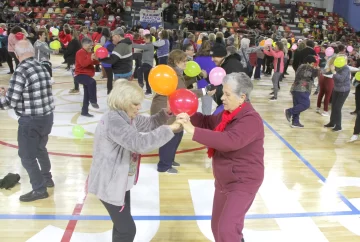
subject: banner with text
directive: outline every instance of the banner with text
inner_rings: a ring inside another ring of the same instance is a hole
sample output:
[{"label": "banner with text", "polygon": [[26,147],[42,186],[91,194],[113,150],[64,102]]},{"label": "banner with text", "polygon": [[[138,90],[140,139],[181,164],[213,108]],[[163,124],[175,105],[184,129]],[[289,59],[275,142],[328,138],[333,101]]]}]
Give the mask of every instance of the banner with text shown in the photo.
[{"label": "banner with text", "polygon": [[152,10],[145,9],[141,9],[140,12],[140,21],[143,27],[145,28],[150,24],[151,26],[158,27],[162,24],[163,19],[162,18],[162,9]]}]

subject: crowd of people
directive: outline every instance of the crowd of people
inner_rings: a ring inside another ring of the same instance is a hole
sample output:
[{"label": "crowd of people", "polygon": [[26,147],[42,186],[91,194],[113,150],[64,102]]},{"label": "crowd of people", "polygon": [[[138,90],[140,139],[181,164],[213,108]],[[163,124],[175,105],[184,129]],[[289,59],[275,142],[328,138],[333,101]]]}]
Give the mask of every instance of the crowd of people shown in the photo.
[{"label": "crowd of people", "polygon": [[[287,71],[291,64],[296,73],[290,92],[293,98],[293,107],[285,110],[285,116],[293,128],[304,128],[300,121],[300,114],[309,108],[314,79],[320,80],[314,94],[318,95],[317,112],[324,116],[329,116],[329,102],[332,106],[330,121],[324,126],[336,131],[342,131],[341,112],[352,85],[356,87],[355,92],[356,106],[353,114],[357,116],[355,129],[350,141],[357,141],[360,131],[360,78],[354,77],[360,68],[360,57],[354,42],[349,42],[345,34],[334,39],[321,36],[309,35],[297,41],[286,32],[279,31],[275,24],[265,32],[255,27],[252,31],[232,32],[226,27],[226,17],[219,20],[219,26],[212,26],[210,32],[197,32],[188,24],[176,30],[135,25],[129,28],[118,23],[110,26],[85,24],[78,29],[68,23],[62,22],[43,25],[28,24],[21,18],[11,29],[7,23],[0,24],[1,62],[7,62],[11,76],[8,88],[2,88],[0,92],[0,109],[13,108],[19,117],[19,154],[22,164],[30,176],[32,191],[19,197],[22,202],[29,202],[48,197],[47,189],[55,186],[50,170],[50,161],[46,148],[53,121],[54,100],[51,89],[54,82],[52,75],[51,54],[63,54],[65,68],[72,73],[74,85],[69,94],[80,94],[79,85],[83,85],[83,101],[81,115],[90,118],[89,107],[98,108],[95,72],[101,72],[102,77],[107,79],[108,106],[110,110],[104,114],[96,129],[94,140],[93,160],[89,177],[89,191],[98,197],[109,213],[113,222],[113,241],[133,241],[137,230],[130,211],[130,191],[139,178],[140,154],[159,148],[158,172],[176,174],[180,165],[176,160],[176,152],[181,142],[185,130],[195,141],[208,147],[208,156],[213,159],[213,167],[215,178],[215,192],[212,219],[212,230],[216,241],[244,241],[242,232],[245,215],[252,203],[264,177],[264,129],[261,117],[251,105],[251,93],[255,80],[271,76],[273,86],[268,101],[277,101],[281,81],[289,77]],[[149,82],[149,73],[156,65],[167,65],[173,69],[178,79],[177,89],[187,89],[194,93],[202,102],[201,112],[191,116],[185,113],[174,115],[169,107],[167,96],[154,93]],[[206,11],[215,11],[216,15],[223,15],[224,11],[237,16],[254,17],[251,8],[255,4],[239,1],[235,9],[226,1],[213,4],[203,4],[196,0],[179,2],[178,14],[191,14],[190,22],[206,18]],[[227,73],[221,85],[215,86],[210,83],[209,74],[215,67],[220,67]],[[189,77],[184,73],[187,61],[195,61],[202,71],[196,77]],[[153,96],[149,117],[138,115],[144,96]],[[100,58],[93,52],[96,46],[105,47],[108,53],[108,57]],[[52,41],[59,41],[62,47],[51,49]],[[172,3],[163,2],[163,7],[170,13]],[[338,58],[346,59],[342,65],[334,64]],[[326,52],[329,47],[334,51],[330,56]],[[29,4],[44,4],[43,0],[37,3],[31,0]],[[321,111],[321,103],[324,96],[324,112]],[[214,101],[217,107],[214,114],[212,109]],[[37,134],[32,136],[24,135],[32,131]],[[75,4],[72,0],[65,4]],[[102,19],[98,14],[95,18]]]}]

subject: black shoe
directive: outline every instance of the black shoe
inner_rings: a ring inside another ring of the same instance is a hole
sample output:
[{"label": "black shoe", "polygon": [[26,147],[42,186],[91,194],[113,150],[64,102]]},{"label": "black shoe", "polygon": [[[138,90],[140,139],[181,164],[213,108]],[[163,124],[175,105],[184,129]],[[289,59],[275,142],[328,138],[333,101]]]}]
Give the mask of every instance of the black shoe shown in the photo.
[{"label": "black shoe", "polygon": [[81,114],[81,116],[90,117],[91,118],[95,116],[88,113],[86,114]]},{"label": "black shoe", "polygon": [[271,101],[277,101],[277,98],[276,97],[272,97],[268,100]]},{"label": "black shoe", "polygon": [[270,92],[272,93],[268,94],[273,96],[274,94],[274,92]]},{"label": "black shoe", "polygon": [[90,103],[93,108],[98,109],[99,109],[99,105],[96,103]]},{"label": "black shoe", "polygon": [[349,113],[352,115],[357,115],[357,112],[355,111]]},{"label": "black shoe", "polygon": [[51,188],[55,186],[54,182],[51,178],[49,181],[48,179],[45,183],[45,185],[47,188]]},{"label": "black shoe", "polygon": [[180,163],[178,163],[174,161],[173,163],[172,161],[172,166],[177,167],[181,166],[180,165]]},{"label": "black shoe", "polygon": [[242,238],[241,242],[245,242],[244,238]]},{"label": "black shoe", "polygon": [[318,95],[319,92],[317,91],[315,91],[313,95]]},{"label": "black shoe", "polygon": [[292,116],[289,110],[287,109],[284,110],[285,116],[286,118],[289,123],[291,122],[291,118]]},{"label": "black shoe", "polygon": [[293,128],[305,128],[303,127],[305,126],[300,123],[294,123],[290,126]]},{"label": "black shoe", "polygon": [[13,74],[15,72],[9,72],[6,74]]},{"label": "black shoe", "polygon": [[36,201],[36,200],[48,198],[49,196],[48,192],[46,190],[42,192],[36,191],[32,191],[28,193],[21,196],[19,197],[20,201],[25,202],[29,202]]},{"label": "black shoe", "polygon": [[327,124],[323,126],[327,128],[333,128],[336,126],[330,123]]},{"label": "black shoe", "polygon": [[332,131],[337,132],[342,131],[342,128],[340,126],[336,125],[335,126],[332,130]]}]

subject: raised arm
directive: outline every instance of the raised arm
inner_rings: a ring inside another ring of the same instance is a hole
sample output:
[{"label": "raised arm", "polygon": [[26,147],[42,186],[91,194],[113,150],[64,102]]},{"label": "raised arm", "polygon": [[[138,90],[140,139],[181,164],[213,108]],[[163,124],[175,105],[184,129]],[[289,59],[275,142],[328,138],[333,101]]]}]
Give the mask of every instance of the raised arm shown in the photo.
[{"label": "raised arm", "polygon": [[199,113],[195,113],[190,119],[191,122],[193,126],[204,129],[207,129],[214,130],[215,128],[218,124],[220,122],[222,113],[215,115],[202,115],[204,114],[197,112]]},{"label": "raised arm", "polygon": [[223,152],[227,152],[234,151],[240,149],[244,147],[255,140],[263,130],[263,124],[261,119],[252,116],[248,116],[243,118],[232,128],[223,132],[214,131],[201,128],[195,128],[193,140],[208,147],[210,147]]},{"label": "raised arm", "polygon": [[168,142],[172,139],[174,135],[172,131],[169,126],[165,125],[159,127],[149,132],[141,133],[131,125],[124,120],[114,117],[110,117],[108,122],[109,122],[108,136],[115,142],[120,145],[126,149],[136,153],[144,154],[162,146]]},{"label": "raised arm", "polygon": [[170,117],[172,117],[172,115],[168,114],[166,110],[167,109],[162,109],[161,111],[156,114],[149,117],[139,115],[135,118],[137,130],[140,132],[149,132],[159,127],[160,126],[165,124]]}]

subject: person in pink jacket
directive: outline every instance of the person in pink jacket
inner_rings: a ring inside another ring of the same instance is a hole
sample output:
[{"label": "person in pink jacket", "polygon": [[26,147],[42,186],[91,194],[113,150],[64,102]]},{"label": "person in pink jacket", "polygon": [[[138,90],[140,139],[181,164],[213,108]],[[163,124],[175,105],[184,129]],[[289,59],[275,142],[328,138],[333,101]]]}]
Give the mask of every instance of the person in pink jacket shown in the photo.
[{"label": "person in pink jacket", "polygon": [[269,45],[265,46],[264,51],[265,54],[269,56],[273,56],[274,58],[273,64],[274,68],[274,73],[272,77],[273,88],[273,92],[269,94],[274,96],[269,99],[269,101],[277,101],[277,95],[279,88],[279,82],[281,81],[284,70],[284,46],[282,42],[278,41],[275,46],[274,49]]},{"label": "person in pink jacket", "polygon": [[251,206],[264,178],[264,127],[261,116],[255,111],[250,102],[247,101],[253,88],[253,84],[246,73],[232,73],[224,77],[223,84],[223,95],[221,98],[224,105],[224,111],[216,115],[204,115],[200,113],[195,114],[190,118],[186,113],[178,114],[177,119],[182,125],[186,132],[192,136],[192,140],[209,147],[208,152],[209,158],[212,158],[213,172],[215,179],[215,190],[211,223],[212,231],[216,242],[237,242],[244,241],[242,232],[244,225],[245,215]]}]

